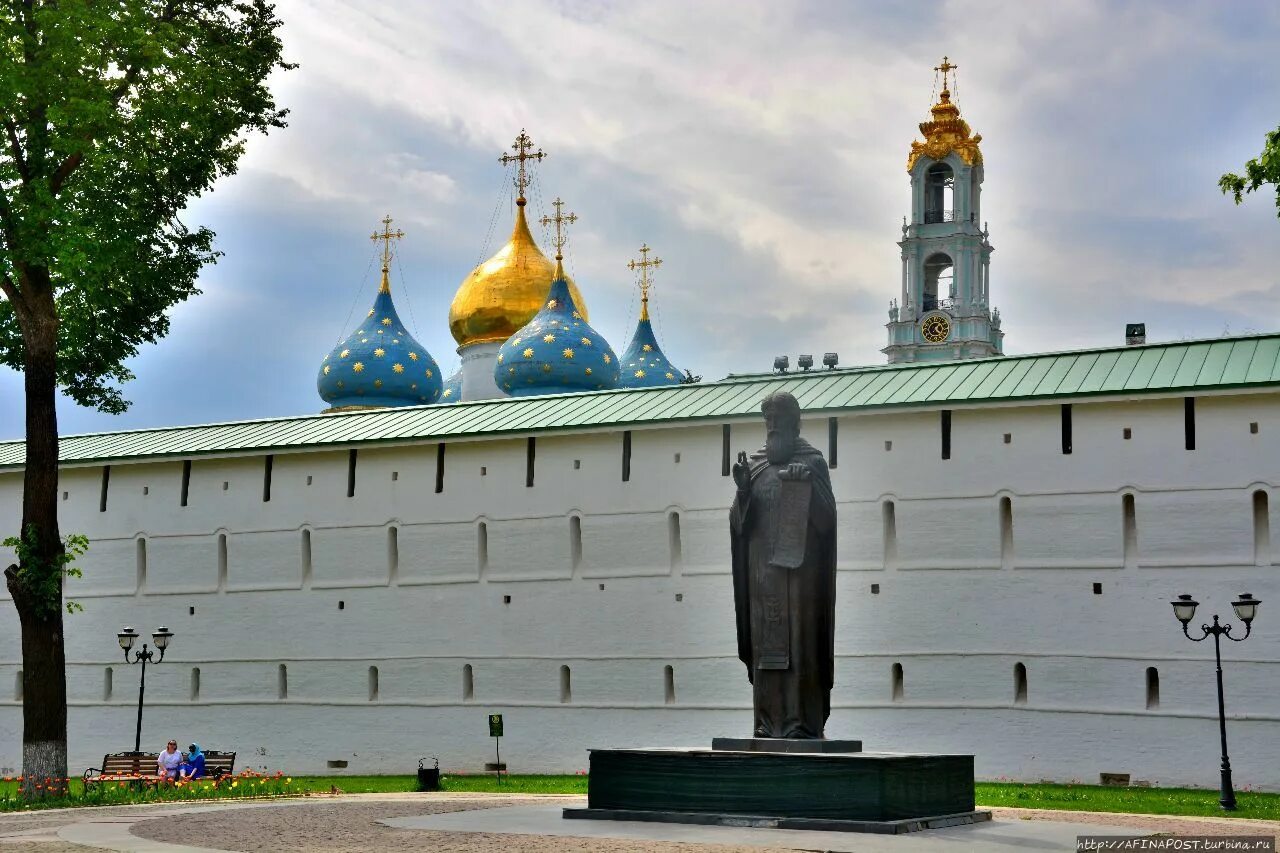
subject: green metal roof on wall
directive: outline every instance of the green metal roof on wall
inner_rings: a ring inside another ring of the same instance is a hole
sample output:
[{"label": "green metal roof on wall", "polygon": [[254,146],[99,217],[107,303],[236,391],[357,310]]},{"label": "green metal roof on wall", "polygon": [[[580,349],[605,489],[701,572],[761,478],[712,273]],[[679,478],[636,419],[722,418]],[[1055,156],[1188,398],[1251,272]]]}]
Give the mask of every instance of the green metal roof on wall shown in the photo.
[{"label": "green metal roof on wall", "polygon": [[[796,373],[741,375],[712,383],[495,400],[195,426],[69,436],[61,438],[61,459],[67,463],[281,451],[364,443],[417,441],[680,422],[717,421],[758,414],[761,398],[777,390],[791,390],[807,412],[829,412],[906,407],[926,407],[1090,396],[1196,392],[1211,388],[1242,388],[1280,385],[1280,334],[935,363],[904,364]],[[24,459],[22,441],[0,442],[0,470],[20,468]]]}]

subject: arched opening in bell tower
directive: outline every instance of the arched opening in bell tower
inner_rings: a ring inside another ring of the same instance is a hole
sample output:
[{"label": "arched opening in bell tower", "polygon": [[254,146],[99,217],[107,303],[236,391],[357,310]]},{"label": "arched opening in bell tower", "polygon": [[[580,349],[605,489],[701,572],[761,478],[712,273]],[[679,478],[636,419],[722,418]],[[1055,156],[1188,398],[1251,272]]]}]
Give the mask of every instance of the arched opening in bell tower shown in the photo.
[{"label": "arched opening in bell tower", "polygon": [[954,266],[950,256],[941,252],[930,255],[925,261],[924,268],[922,303],[922,311],[927,312],[943,307],[943,300],[954,298]]},{"label": "arched opening in bell tower", "polygon": [[950,165],[941,162],[930,165],[925,176],[925,196],[924,223],[928,224],[954,221],[954,173]]}]

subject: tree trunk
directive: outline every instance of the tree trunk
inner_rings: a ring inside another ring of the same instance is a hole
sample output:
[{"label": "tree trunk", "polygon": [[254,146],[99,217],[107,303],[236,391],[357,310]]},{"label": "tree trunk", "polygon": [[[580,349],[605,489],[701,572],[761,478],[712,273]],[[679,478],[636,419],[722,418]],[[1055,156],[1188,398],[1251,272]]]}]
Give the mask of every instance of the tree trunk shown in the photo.
[{"label": "tree trunk", "polygon": [[[21,536],[35,535],[34,547],[25,552],[21,575],[12,567],[4,573],[22,626],[23,774],[22,794],[28,798],[49,794],[47,779],[56,780],[54,791],[59,791],[67,774],[67,720],[61,558],[64,550],[57,519],[58,465],[58,435],[56,411],[56,364],[57,320],[51,291],[41,288],[42,294],[22,325],[25,345],[26,455]],[[38,583],[53,574],[51,584]]]}]

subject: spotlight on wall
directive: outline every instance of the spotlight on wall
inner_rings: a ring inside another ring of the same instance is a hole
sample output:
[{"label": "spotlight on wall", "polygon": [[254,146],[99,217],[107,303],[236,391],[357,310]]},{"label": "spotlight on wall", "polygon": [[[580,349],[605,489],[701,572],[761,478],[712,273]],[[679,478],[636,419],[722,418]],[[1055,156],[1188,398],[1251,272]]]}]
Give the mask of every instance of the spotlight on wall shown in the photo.
[{"label": "spotlight on wall", "polygon": [[823,364],[829,369],[834,369],[838,363],[838,354],[833,352],[824,353],[823,360]]},{"label": "spotlight on wall", "polygon": [[773,366],[775,371],[779,373],[786,373],[789,367],[789,357],[785,355],[775,356]]},{"label": "spotlight on wall", "polygon": [[813,367],[814,361],[812,354],[802,354],[798,356],[798,365],[803,371],[808,371]]}]

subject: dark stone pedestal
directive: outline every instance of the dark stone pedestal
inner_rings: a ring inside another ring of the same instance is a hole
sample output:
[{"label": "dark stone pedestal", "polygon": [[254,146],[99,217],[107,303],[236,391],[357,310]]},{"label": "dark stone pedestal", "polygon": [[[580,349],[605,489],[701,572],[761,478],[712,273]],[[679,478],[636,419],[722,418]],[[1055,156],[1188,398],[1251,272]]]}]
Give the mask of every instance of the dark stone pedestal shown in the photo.
[{"label": "dark stone pedestal", "polygon": [[628,750],[591,750],[587,809],[564,809],[564,818],[642,820],[894,833],[989,819],[991,813],[975,811],[972,755],[949,755],[872,753],[762,752],[695,749],[632,749]]},{"label": "dark stone pedestal", "polygon": [[774,753],[857,753],[862,751],[861,741],[849,740],[759,738],[713,738],[712,749],[718,751],[763,752]]}]

